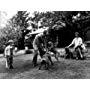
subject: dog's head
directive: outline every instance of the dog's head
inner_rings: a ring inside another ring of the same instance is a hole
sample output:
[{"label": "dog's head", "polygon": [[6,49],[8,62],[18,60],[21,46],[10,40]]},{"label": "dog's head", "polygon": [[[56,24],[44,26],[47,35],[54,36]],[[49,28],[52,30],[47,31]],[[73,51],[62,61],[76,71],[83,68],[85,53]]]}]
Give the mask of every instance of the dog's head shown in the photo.
[{"label": "dog's head", "polygon": [[68,53],[70,52],[69,48],[65,48],[65,52]]}]

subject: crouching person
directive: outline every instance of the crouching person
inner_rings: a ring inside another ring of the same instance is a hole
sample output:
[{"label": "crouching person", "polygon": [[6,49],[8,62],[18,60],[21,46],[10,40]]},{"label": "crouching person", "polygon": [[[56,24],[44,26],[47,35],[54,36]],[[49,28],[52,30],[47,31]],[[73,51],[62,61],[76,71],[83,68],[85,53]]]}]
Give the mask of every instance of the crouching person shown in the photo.
[{"label": "crouching person", "polygon": [[33,61],[33,66],[36,67],[37,65],[37,57],[40,53],[40,55],[46,52],[43,51],[42,45],[43,47],[43,42],[42,38],[43,34],[42,33],[37,35],[36,36],[33,42],[33,46],[34,52],[33,60],[32,63]]},{"label": "crouching person", "polygon": [[5,49],[4,54],[6,58],[6,68],[11,69],[13,69],[13,54],[14,44],[13,40],[9,40]]},{"label": "crouching person", "polygon": [[[37,56],[40,55],[41,59],[45,53],[46,55],[46,49],[47,45],[46,47],[47,42],[46,42],[48,34],[47,31],[44,31],[44,32],[37,35],[36,36],[33,42],[34,55],[33,58],[33,66],[36,67],[37,65]],[[53,66],[53,63],[50,56],[48,56],[48,58],[52,64]]]}]

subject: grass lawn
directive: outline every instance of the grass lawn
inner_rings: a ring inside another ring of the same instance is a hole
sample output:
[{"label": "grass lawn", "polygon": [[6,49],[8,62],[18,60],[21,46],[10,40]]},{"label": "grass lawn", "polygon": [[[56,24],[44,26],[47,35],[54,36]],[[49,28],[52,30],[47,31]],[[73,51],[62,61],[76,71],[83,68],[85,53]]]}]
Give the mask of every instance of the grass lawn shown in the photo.
[{"label": "grass lawn", "polygon": [[0,78],[5,79],[16,79],[14,78],[23,79],[85,79],[90,78],[90,62],[89,58],[88,60],[70,60],[66,59],[68,60],[61,58],[59,58],[60,61],[59,62],[55,61],[55,58],[52,58],[54,62],[54,66],[50,67],[50,69],[48,70],[38,70],[38,66],[34,68],[32,66],[32,59],[33,55],[32,54],[28,54],[26,55],[22,55],[15,57],[14,58],[14,69],[12,70],[7,70],[5,67],[5,58],[0,58],[1,59],[3,59],[0,62]]},{"label": "grass lawn", "polygon": [[[87,60],[74,60],[59,58],[59,62],[56,61],[54,57],[52,57],[52,59],[54,62],[54,66],[50,67],[50,69],[48,70],[38,70],[38,66],[34,68],[33,69],[32,62],[33,54],[27,54],[25,55],[21,55],[14,57],[14,69],[12,70],[7,70],[5,67],[5,58],[1,57],[0,60],[0,78],[5,79],[18,79],[16,78],[21,79],[90,79],[90,61],[89,57]],[[90,48],[89,50],[89,55],[90,53]]]}]

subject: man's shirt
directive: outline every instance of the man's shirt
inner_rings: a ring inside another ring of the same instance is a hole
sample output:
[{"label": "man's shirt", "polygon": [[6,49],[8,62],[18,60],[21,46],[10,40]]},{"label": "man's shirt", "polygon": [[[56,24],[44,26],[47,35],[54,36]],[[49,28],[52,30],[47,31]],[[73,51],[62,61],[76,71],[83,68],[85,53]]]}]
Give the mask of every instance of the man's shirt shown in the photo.
[{"label": "man's shirt", "polygon": [[41,42],[42,44],[42,38],[43,34],[42,33],[37,35],[36,34],[34,41],[33,40],[33,45],[35,45],[39,46],[40,44]]},{"label": "man's shirt", "polygon": [[70,47],[72,45],[74,45],[75,49],[78,45],[79,46],[83,44],[82,40],[83,39],[79,37],[77,38],[78,37],[74,38],[71,44],[70,43]]}]

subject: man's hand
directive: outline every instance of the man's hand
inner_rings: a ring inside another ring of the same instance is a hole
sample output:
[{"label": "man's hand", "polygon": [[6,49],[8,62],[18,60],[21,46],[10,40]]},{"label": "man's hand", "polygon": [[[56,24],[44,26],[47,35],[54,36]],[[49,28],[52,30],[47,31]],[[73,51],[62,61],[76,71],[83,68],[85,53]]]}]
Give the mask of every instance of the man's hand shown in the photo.
[{"label": "man's hand", "polygon": [[69,46],[64,47],[67,48],[69,48]]}]

